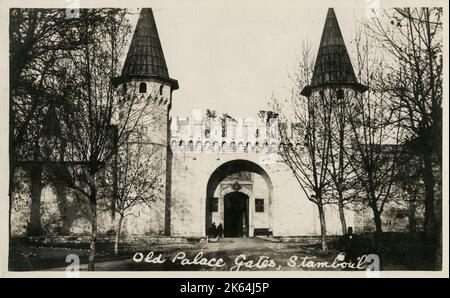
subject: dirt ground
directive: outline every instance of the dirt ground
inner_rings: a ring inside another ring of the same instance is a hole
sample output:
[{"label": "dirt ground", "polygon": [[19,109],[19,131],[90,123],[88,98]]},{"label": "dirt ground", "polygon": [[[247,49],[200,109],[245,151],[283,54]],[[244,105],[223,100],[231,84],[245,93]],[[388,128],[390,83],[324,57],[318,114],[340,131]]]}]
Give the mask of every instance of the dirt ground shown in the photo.
[{"label": "dirt ground", "polygon": [[[331,264],[339,252],[331,252],[326,256],[321,256],[320,250],[291,243],[278,243],[257,238],[226,238],[216,242],[210,242],[205,246],[204,244],[174,245],[160,246],[152,248],[127,250],[126,247],[119,256],[114,256],[104,247],[100,247],[97,256],[96,271],[170,271],[199,270],[243,271],[248,270],[339,270],[342,268],[313,268],[294,266],[301,264],[304,258],[315,263],[327,261]],[[38,247],[30,245],[17,245],[10,250],[10,271],[26,271],[41,270],[64,271],[67,265],[65,256],[72,254],[79,256],[82,270],[87,269],[87,262],[88,250],[83,248],[47,247]],[[159,263],[150,261],[161,254]],[[147,258],[149,252],[153,252],[153,258]]]},{"label": "dirt ground", "polygon": [[[331,244],[329,253],[325,255],[321,252],[319,244],[289,242],[285,243],[277,242],[269,238],[224,238],[217,242],[202,243],[194,242],[187,244],[173,244],[148,247],[122,246],[119,256],[112,255],[112,243],[99,243],[97,248],[96,261],[96,271],[249,271],[264,271],[339,270],[363,270],[367,265],[363,260],[359,260],[359,268],[355,262],[352,269],[341,265],[345,260],[337,258],[341,251]],[[87,243],[77,246],[64,244],[40,246],[25,242],[15,242],[10,246],[9,257],[9,265],[10,271],[33,271],[40,270],[65,271],[70,262],[66,262],[66,257],[71,254],[76,255],[80,261],[80,270],[86,270],[89,252]],[[413,255],[407,252],[412,249],[405,248],[400,254],[392,249],[380,256],[381,270],[431,270],[424,266],[420,253]],[[413,247],[415,252],[420,250]]]}]

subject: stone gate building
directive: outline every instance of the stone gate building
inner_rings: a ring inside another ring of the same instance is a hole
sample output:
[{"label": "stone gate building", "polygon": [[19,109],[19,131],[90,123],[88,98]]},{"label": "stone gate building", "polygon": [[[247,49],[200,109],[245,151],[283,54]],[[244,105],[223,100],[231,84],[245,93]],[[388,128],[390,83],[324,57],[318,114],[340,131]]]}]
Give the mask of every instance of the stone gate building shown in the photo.
[{"label": "stone gate building", "polygon": [[[255,117],[242,119],[229,117],[224,120],[196,111],[187,117],[171,116],[170,111],[173,104],[172,93],[179,88],[177,80],[170,78],[151,8],[144,8],[141,12],[121,76],[114,81],[126,100],[132,98],[139,100],[151,111],[140,123],[145,126],[145,135],[139,139],[140,144],[158,152],[162,161],[160,166],[165,175],[162,200],[148,207],[143,206],[135,209],[132,216],[125,218],[124,233],[128,235],[163,235],[175,237],[203,237],[211,223],[223,223],[225,236],[236,237],[251,237],[259,235],[267,235],[288,237],[297,236],[320,235],[320,226],[317,206],[308,200],[289,168],[278,153],[280,142],[278,134],[278,119],[273,113],[255,110]],[[303,91],[309,96],[319,92],[334,92],[329,86],[339,84],[344,92],[359,92],[364,87],[357,82],[333,9],[329,9],[327,16],[312,84]],[[42,224],[47,234],[57,234],[69,208],[59,206],[62,201],[56,197],[62,193],[49,186],[42,191]],[[81,213],[69,224],[68,233],[75,235],[89,233],[89,213]],[[330,206],[326,208],[327,234],[342,234],[337,208]],[[13,212],[13,235],[24,234],[28,213]],[[99,233],[106,233],[116,224],[110,213],[105,211],[99,215]],[[353,226],[354,214],[348,210],[346,221],[348,225]],[[64,202],[73,202],[76,194],[64,192],[68,198]],[[338,69],[329,65],[341,65]]]},{"label": "stone gate building", "polygon": [[[246,236],[251,237],[257,234],[285,236],[315,235],[320,233],[317,207],[306,198],[291,171],[285,164],[278,152],[279,141],[277,118],[266,112],[255,113],[255,119],[226,118],[224,121],[218,117],[209,117],[196,110],[191,117],[170,117],[170,109],[173,103],[171,94],[178,88],[178,82],[170,78],[151,9],[143,9],[135,31],[121,77],[121,83],[125,95],[146,97],[153,92],[159,92],[162,100],[157,103],[160,119],[156,121],[158,125],[149,129],[149,146],[160,146],[162,153],[167,159],[167,163],[163,165],[167,173],[165,202],[157,208],[153,206],[148,210],[150,231],[177,237],[203,237],[211,223],[223,223],[225,236]],[[336,36],[333,42],[342,43],[343,39],[335,21],[334,12],[330,9],[330,14],[325,29],[325,34],[331,30]],[[329,233],[339,233],[339,218],[332,208],[328,208]],[[129,221],[127,225],[129,230],[136,226],[146,226]]]}]

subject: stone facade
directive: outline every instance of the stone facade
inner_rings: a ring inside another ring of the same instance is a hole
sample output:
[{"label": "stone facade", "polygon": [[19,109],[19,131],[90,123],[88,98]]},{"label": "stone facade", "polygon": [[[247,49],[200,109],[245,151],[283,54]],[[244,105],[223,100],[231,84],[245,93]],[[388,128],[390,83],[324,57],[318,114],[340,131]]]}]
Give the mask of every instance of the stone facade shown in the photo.
[{"label": "stone facade", "polygon": [[[168,195],[166,182],[170,179],[166,176],[171,172],[167,170],[168,162],[168,144],[169,134],[168,130],[169,124],[169,112],[172,99],[172,92],[170,84],[151,78],[147,79],[134,79],[121,85],[124,99],[120,104],[122,105],[122,111],[127,112],[131,106],[134,115],[139,115],[139,120],[129,141],[130,145],[140,149],[143,155],[142,160],[154,160],[158,162],[158,175],[162,175],[159,185],[160,193],[156,195],[160,198],[157,201],[153,202],[151,208],[135,208],[138,214],[144,213],[143,217],[147,218],[148,222],[147,224],[138,219],[127,219],[126,226],[135,225],[134,230],[139,230],[152,234],[170,234],[165,231],[166,196]],[[129,125],[134,125],[136,121],[129,121]],[[142,228],[147,225],[147,229]]]},{"label": "stone facade", "polygon": [[[188,238],[205,236],[212,222],[224,225],[225,231],[236,233],[240,236],[252,237],[262,231],[277,237],[313,236],[321,234],[317,206],[309,201],[289,168],[278,153],[280,142],[277,116],[270,112],[260,112],[253,118],[220,117],[196,111],[189,117],[170,116],[172,101],[172,92],[178,88],[178,82],[169,76],[152,11],[145,7],[141,12],[122,73],[114,82],[121,94],[121,110],[126,111],[131,102],[135,111],[143,111],[135,132],[130,139],[130,145],[142,147],[147,154],[155,154],[160,163],[159,168],[162,174],[160,200],[149,206],[136,206],[125,220],[123,226],[123,236],[137,236],[152,235]],[[86,235],[90,233],[89,210],[83,197],[58,182],[43,186],[40,204],[41,224],[45,235]],[[324,50],[320,52],[319,74],[303,92],[308,96],[327,96],[333,91],[328,85],[336,84],[345,89],[346,96],[354,96],[354,92],[364,91],[364,86],[357,84],[334,13],[330,9],[326,27],[329,35],[323,42],[334,41],[331,54]],[[20,188],[13,201],[11,218],[13,236],[26,236],[26,228],[29,221],[31,204],[26,174],[19,172],[16,176]],[[115,227],[117,220],[107,206],[99,206],[98,214],[99,235],[108,235]],[[337,207],[328,204],[325,208],[328,235],[338,235],[342,233]],[[362,231],[367,224],[364,220],[371,219],[370,215],[355,218],[354,212],[346,210],[347,226],[356,226]],[[330,67],[326,64],[334,59],[346,65]],[[398,225],[404,225],[404,217],[398,217]],[[341,59],[339,55],[345,52],[347,56]],[[124,115],[117,115],[118,122]],[[338,74],[344,68],[346,74]],[[237,230],[229,231],[233,225]],[[338,77],[344,81],[335,82]]]},{"label": "stone facade", "polygon": [[[298,183],[278,153],[279,140],[278,135],[278,122],[276,118],[269,119],[265,112],[254,118],[226,120],[223,135],[220,119],[210,119],[196,110],[192,117],[173,117],[171,124],[172,175],[171,202],[171,234],[175,236],[186,235],[196,237],[204,236],[209,222],[223,223],[221,212],[214,214],[212,219],[207,218],[207,201],[214,197],[219,198],[219,211],[223,206],[223,198],[226,193],[233,191],[230,187],[224,187],[227,183],[225,178],[237,172],[246,171],[252,173],[254,189],[244,191],[250,198],[249,208],[251,217],[248,236],[254,236],[254,229],[267,228],[273,236],[290,236],[319,235],[320,229],[317,207],[307,199]],[[339,215],[334,208],[330,207],[327,213],[327,222],[329,234],[340,234]],[[263,198],[267,212],[260,214],[254,212],[254,198]],[[353,214],[349,210],[347,218],[350,226],[353,221]],[[217,123],[210,128],[210,123]],[[244,186],[246,181],[240,181]]]}]

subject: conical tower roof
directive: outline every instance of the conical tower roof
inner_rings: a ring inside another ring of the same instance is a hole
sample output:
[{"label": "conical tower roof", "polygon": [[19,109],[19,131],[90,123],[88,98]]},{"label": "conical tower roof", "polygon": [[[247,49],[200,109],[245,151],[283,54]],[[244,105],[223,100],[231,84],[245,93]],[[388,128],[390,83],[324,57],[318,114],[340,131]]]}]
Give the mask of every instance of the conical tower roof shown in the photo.
[{"label": "conical tower roof", "polygon": [[311,84],[302,90],[303,95],[309,96],[314,89],[318,87],[349,87],[363,93],[368,88],[358,83],[351,62],[341,31],[333,8],[329,8],[326,19],[314,68]]},{"label": "conical tower roof", "polygon": [[151,8],[142,8],[140,14],[131,42],[129,50],[122,70],[121,81],[133,78],[157,78],[171,83],[174,89],[178,89],[178,85],[177,81],[170,78],[158,32],[154,16]]}]

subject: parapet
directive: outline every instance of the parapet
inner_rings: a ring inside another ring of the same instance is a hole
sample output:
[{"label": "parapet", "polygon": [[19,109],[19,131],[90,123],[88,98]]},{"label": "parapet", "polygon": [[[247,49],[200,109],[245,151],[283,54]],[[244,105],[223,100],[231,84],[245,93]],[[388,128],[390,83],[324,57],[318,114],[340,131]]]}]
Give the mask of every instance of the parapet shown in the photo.
[{"label": "parapet", "polygon": [[171,136],[170,144],[173,152],[219,152],[223,153],[232,152],[277,152],[280,141],[279,134],[278,118],[273,113],[262,111],[254,118],[250,117],[246,118],[232,117],[228,115],[218,116],[211,116],[196,110],[191,117],[172,117],[170,126]]}]

